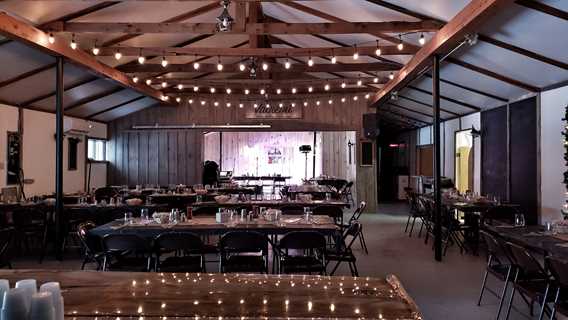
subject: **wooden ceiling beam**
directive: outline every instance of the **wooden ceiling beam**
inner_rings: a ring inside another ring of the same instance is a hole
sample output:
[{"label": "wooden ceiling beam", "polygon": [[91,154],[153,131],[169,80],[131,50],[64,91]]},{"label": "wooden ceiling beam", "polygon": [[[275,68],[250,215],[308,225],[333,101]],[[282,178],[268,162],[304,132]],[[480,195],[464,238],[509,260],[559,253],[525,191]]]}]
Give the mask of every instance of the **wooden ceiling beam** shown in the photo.
[{"label": "wooden ceiling beam", "polygon": [[244,79],[216,79],[195,81],[193,78],[179,77],[174,78],[162,77],[155,79],[158,81],[165,81],[169,84],[182,84],[189,87],[198,86],[213,86],[230,85],[244,88],[248,86],[252,88],[255,86],[265,86],[284,85],[287,87],[297,86],[295,87],[310,85],[314,86],[319,85],[321,86],[324,81],[332,85],[339,86],[343,83],[345,83],[352,86],[356,84],[356,80],[360,80],[364,83],[375,84],[382,84],[386,82],[386,79],[378,78],[379,82],[375,83],[373,77],[349,78],[332,79],[312,78],[303,78],[298,77],[284,80],[264,79],[252,79],[248,78]]},{"label": "wooden ceiling beam", "polygon": [[97,116],[116,109],[123,107],[127,105],[143,99],[148,98],[147,97],[143,95],[129,100],[110,107],[100,111],[91,114],[86,117],[86,119],[91,119]]},{"label": "wooden ceiling beam", "polygon": [[160,99],[162,95],[159,91],[140,83],[134,83],[130,77],[123,73],[100,62],[87,53],[80,50],[74,50],[69,46],[61,41],[50,44],[48,41],[48,34],[27,23],[13,17],[4,12],[0,12],[0,33],[7,37],[27,44],[51,55],[64,57],[67,61],[84,68],[101,76],[115,81],[122,86],[152,97],[156,99]]},{"label": "wooden ceiling beam", "polygon": [[[475,111],[479,111],[482,109],[481,108],[462,101],[457,100],[446,96],[440,95],[440,99],[448,101],[470,109]],[[409,85],[408,84],[407,88],[413,90],[432,96],[432,92],[429,91],[415,86]]]},{"label": "wooden ceiling beam", "polygon": [[[502,97],[483,91],[473,88],[448,80],[440,78],[440,82],[448,84],[465,90],[494,99],[505,103],[509,101],[507,98]],[[431,78],[433,77],[428,73],[425,73],[423,77]]]},{"label": "wooden ceiling beam", "polygon": [[57,63],[52,63],[45,65],[18,75],[0,82],[0,88],[2,88],[12,84],[30,77],[42,72],[49,70],[55,67]]},{"label": "wooden ceiling beam", "polygon": [[[432,105],[416,99],[412,98],[399,94],[398,97],[400,100],[401,98],[421,105],[434,109]],[[455,116],[459,116],[460,114],[449,110],[445,108],[440,108],[441,111],[452,115]]]},{"label": "wooden ceiling beam", "polygon": [[[126,90],[128,90],[122,87],[115,87],[97,94],[80,99],[69,105],[64,108],[65,113],[71,110],[72,110],[84,105],[103,98],[110,95]],[[160,99],[161,101],[161,97],[160,95]]]},{"label": "wooden ceiling beam", "polygon": [[564,20],[568,20],[568,12],[564,11],[537,1],[531,0],[517,0],[516,3],[522,6],[556,17]]},{"label": "wooden ceiling beam", "polygon": [[[291,57],[328,56],[352,56],[356,50],[361,56],[366,55],[375,55],[378,46],[361,46],[356,48],[350,47],[323,47],[301,48],[230,48],[208,47],[134,47],[117,46],[113,47],[104,47],[100,49],[99,56],[113,56],[118,50],[124,56],[147,56],[151,55],[156,56],[182,56],[186,55],[248,57],[269,57],[281,58],[289,56]],[[404,48],[400,50],[395,46],[380,45],[381,55],[410,55],[415,54],[418,50],[411,48]],[[270,39],[280,39],[275,36]]]},{"label": "wooden ceiling beam", "polygon": [[202,34],[213,34],[217,33],[228,34],[250,34],[255,35],[278,34],[352,34],[376,32],[397,33],[431,32],[439,30],[439,24],[431,21],[408,22],[404,21],[372,22],[347,22],[325,23],[258,23],[250,22],[245,25],[243,29],[235,27],[227,31],[218,31],[216,23],[153,23],[145,22],[139,23],[95,22],[65,22],[59,21],[48,25],[43,29],[53,32],[90,33],[114,33],[137,34],[170,34],[179,33]]},{"label": "wooden ceiling beam", "polygon": [[487,76],[501,81],[528,91],[535,92],[539,92],[542,90],[537,87],[523,82],[500,74],[495,72],[466,62],[452,57],[448,57],[444,61],[451,63]]},{"label": "wooden ceiling beam", "polygon": [[410,116],[406,114],[402,113],[392,110],[392,108],[384,109],[386,108],[382,108],[378,111],[381,112],[387,112],[397,116],[405,118],[412,121],[417,122],[424,124],[431,124],[431,122],[429,122]]},{"label": "wooden ceiling beam", "polygon": [[[329,63],[319,64],[315,64],[311,67],[307,65],[296,63],[291,65],[290,69],[287,69],[282,65],[278,63],[268,63],[269,68],[266,72],[258,70],[259,74],[269,72],[297,73],[298,72],[352,72],[375,71],[389,71],[398,70],[398,67],[383,63],[366,63],[334,64]],[[135,65],[121,66],[118,69],[124,72],[131,73],[172,72],[196,72],[192,65],[184,64],[168,64],[165,68],[158,64],[145,64],[143,65]],[[240,71],[238,64],[223,64],[223,70],[217,71],[217,64],[200,64],[199,72],[235,73],[241,73],[249,71]]]},{"label": "wooden ceiling beam", "polygon": [[[277,98],[281,96],[319,95],[342,94],[356,94],[373,92],[374,91],[364,87],[352,88],[347,88],[343,89],[336,86],[327,91],[323,87],[322,85],[318,86],[313,86],[314,90],[310,93],[306,87],[298,87],[298,91],[295,95],[291,93],[292,85],[283,86],[273,86],[265,88],[267,94],[268,94],[273,98]],[[240,87],[231,87],[231,94],[226,94],[225,90],[228,86],[207,86],[207,88],[201,88],[200,92],[195,93],[191,87],[185,88],[181,90],[172,87],[163,90],[165,94],[184,94],[207,95],[211,95],[210,88],[215,88],[215,94],[222,94],[226,96],[233,96],[237,95],[252,96],[255,94],[260,95],[258,88],[249,88],[253,91],[247,95],[244,92],[244,88]],[[277,88],[282,90],[281,94],[277,94]]]},{"label": "wooden ceiling beam", "polygon": [[435,34],[431,40],[425,44],[401,70],[395,74],[395,78],[382,88],[375,96],[372,105],[377,106],[383,103],[390,98],[390,92],[402,89],[418,76],[426,69],[430,67],[433,55],[441,55],[447,53],[453,49],[461,42],[468,33],[473,32],[485,21],[502,9],[511,4],[514,0],[472,0],[457,15]]},{"label": "wooden ceiling beam", "polygon": [[393,107],[399,108],[399,109],[418,114],[428,117],[433,118],[433,115],[407,107],[401,105],[393,102],[391,101],[390,100],[387,104]]}]

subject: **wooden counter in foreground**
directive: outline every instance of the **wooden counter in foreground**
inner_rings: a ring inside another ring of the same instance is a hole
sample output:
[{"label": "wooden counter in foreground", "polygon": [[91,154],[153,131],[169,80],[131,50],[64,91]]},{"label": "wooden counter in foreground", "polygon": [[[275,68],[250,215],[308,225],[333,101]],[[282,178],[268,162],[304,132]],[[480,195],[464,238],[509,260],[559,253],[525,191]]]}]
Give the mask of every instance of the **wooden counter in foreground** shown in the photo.
[{"label": "wooden counter in foreground", "polygon": [[396,277],[391,275],[384,279],[377,278],[331,277],[326,276],[225,274],[142,273],[76,271],[9,270],[0,272],[0,279],[9,279],[12,286],[18,280],[29,278],[38,279],[38,285],[54,280],[61,283],[65,304],[66,319],[86,320],[121,319],[143,319],[147,320],[180,319],[366,319],[422,319],[421,314]]}]

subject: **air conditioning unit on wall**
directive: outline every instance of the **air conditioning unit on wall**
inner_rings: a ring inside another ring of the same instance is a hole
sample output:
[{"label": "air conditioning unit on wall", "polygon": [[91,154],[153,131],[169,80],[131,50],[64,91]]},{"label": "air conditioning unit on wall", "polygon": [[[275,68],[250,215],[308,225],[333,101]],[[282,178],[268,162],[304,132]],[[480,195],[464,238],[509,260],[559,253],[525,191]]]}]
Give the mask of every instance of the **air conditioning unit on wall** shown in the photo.
[{"label": "air conditioning unit on wall", "polygon": [[64,118],[64,132],[65,134],[74,135],[86,135],[88,134],[90,130],[88,122],[79,119],[69,118],[65,117],[67,118]]}]

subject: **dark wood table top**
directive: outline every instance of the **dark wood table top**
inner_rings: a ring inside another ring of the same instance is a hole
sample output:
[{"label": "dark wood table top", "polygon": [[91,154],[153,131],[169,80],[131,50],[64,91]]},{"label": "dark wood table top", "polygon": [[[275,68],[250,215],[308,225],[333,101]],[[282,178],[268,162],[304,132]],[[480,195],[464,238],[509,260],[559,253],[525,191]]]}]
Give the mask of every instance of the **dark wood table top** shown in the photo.
[{"label": "dark wood table top", "polygon": [[329,193],[333,193],[333,190],[330,189],[329,186],[325,185],[292,185],[294,186],[289,186],[288,191],[288,193],[299,193],[314,194]]},{"label": "dark wood table top", "polygon": [[236,217],[231,221],[224,223],[217,223],[214,217],[205,217],[196,217],[186,222],[174,224],[142,223],[140,219],[135,219],[133,224],[125,224],[123,220],[116,220],[91,230],[91,233],[99,236],[103,236],[108,234],[125,233],[137,234],[146,238],[152,238],[164,232],[177,231],[181,231],[208,234],[221,234],[232,231],[253,231],[268,234],[283,234],[293,231],[303,231],[307,230],[316,231],[327,234],[332,234],[339,231],[340,229],[329,216],[312,216],[311,222],[306,222],[303,216],[282,216],[279,221],[267,221],[261,218],[250,221],[240,221],[240,217]]},{"label": "dark wood table top", "polygon": [[195,207],[225,207],[229,208],[234,207],[249,207],[256,206],[261,207],[278,208],[286,206],[313,207],[326,206],[349,207],[349,202],[334,200],[327,201],[325,200],[313,200],[309,201],[295,200],[251,200],[245,201],[229,200],[225,202],[208,201],[196,203],[191,204]]},{"label": "dark wood table top", "polygon": [[290,177],[292,176],[233,176],[232,179],[236,181],[240,181],[259,180],[265,180],[280,181],[284,181],[292,178]]},{"label": "dark wood table top", "polygon": [[35,278],[39,284],[52,281],[60,282],[64,299],[66,319],[90,320],[115,319],[170,319],[319,319],[323,318],[346,319],[422,319],[419,309],[395,276],[390,275],[385,278],[343,277],[288,275],[210,274],[105,272],[79,271],[2,270],[0,278],[8,279],[12,285],[20,279]]},{"label": "dark wood table top", "polygon": [[568,241],[563,240],[567,238],[562,239],[563,235],[545,234],[543,226],[534,226],[518,227],[502,224],[499,225],[484,225],[482,228],[490,232],[497,234],[506,240],[526,247],[533,251],[537,252],[544,255],[551,255],[559,257],[559,258],[568,259]]}]

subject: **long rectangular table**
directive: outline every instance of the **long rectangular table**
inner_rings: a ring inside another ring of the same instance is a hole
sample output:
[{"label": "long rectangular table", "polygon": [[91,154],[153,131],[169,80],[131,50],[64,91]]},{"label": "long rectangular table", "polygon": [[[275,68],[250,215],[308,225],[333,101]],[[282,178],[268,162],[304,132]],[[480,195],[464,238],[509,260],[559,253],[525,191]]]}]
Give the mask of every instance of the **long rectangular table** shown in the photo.
[{"label": "long rectangular table", "polygon": [[20,279],[35,278],[39,284],[52,281],[60,282],[65,305],[65,319],[89,320],[118,319],[235,319],[354,319],[415,320],[422,319],[421,313],[396,276],[390,275],[385,278],[281,275],[149,273],[75,271],[11,270],[0,272],[0,278],[8,279],[12,285]]},{"label": "long rectangular table", "polygon": [[174,224],[142,223],[139,219],[135,219],[133,224],[125,224],[123,220],[116,220],[91,230],[91,233],[101,237],[108,234],[136,234],[146,238],[152,238],[162,233],[171,231],[186,232],[191,232],[199,234],[222,234],[231,231],[253,231],[271,235],[278,234],[284,234],[293,231],[304,231],[308,230],[320,232],[324,234],[333,235],[341,229],[334,223],[333,219],[327,216],[313,216],[311,222],[306,222],[302,216],[282,216],[280,220],[273,222],[260,219],[256,219],[252,221],[242,221],[237,217],[231,221],[224,223],[217,223],[214,217],[195,217],[187,222]]},{"label": "long rectangular table", "polygon": [[546,256],[549,255],[553,255],[564,259],[568,259],[568,239],[567,235],[561,235],[545,234],[543,226],[535,226],[517,227],[506,225],[484,225],[483,229],[498,235],[506,240],[520,245]]}]

